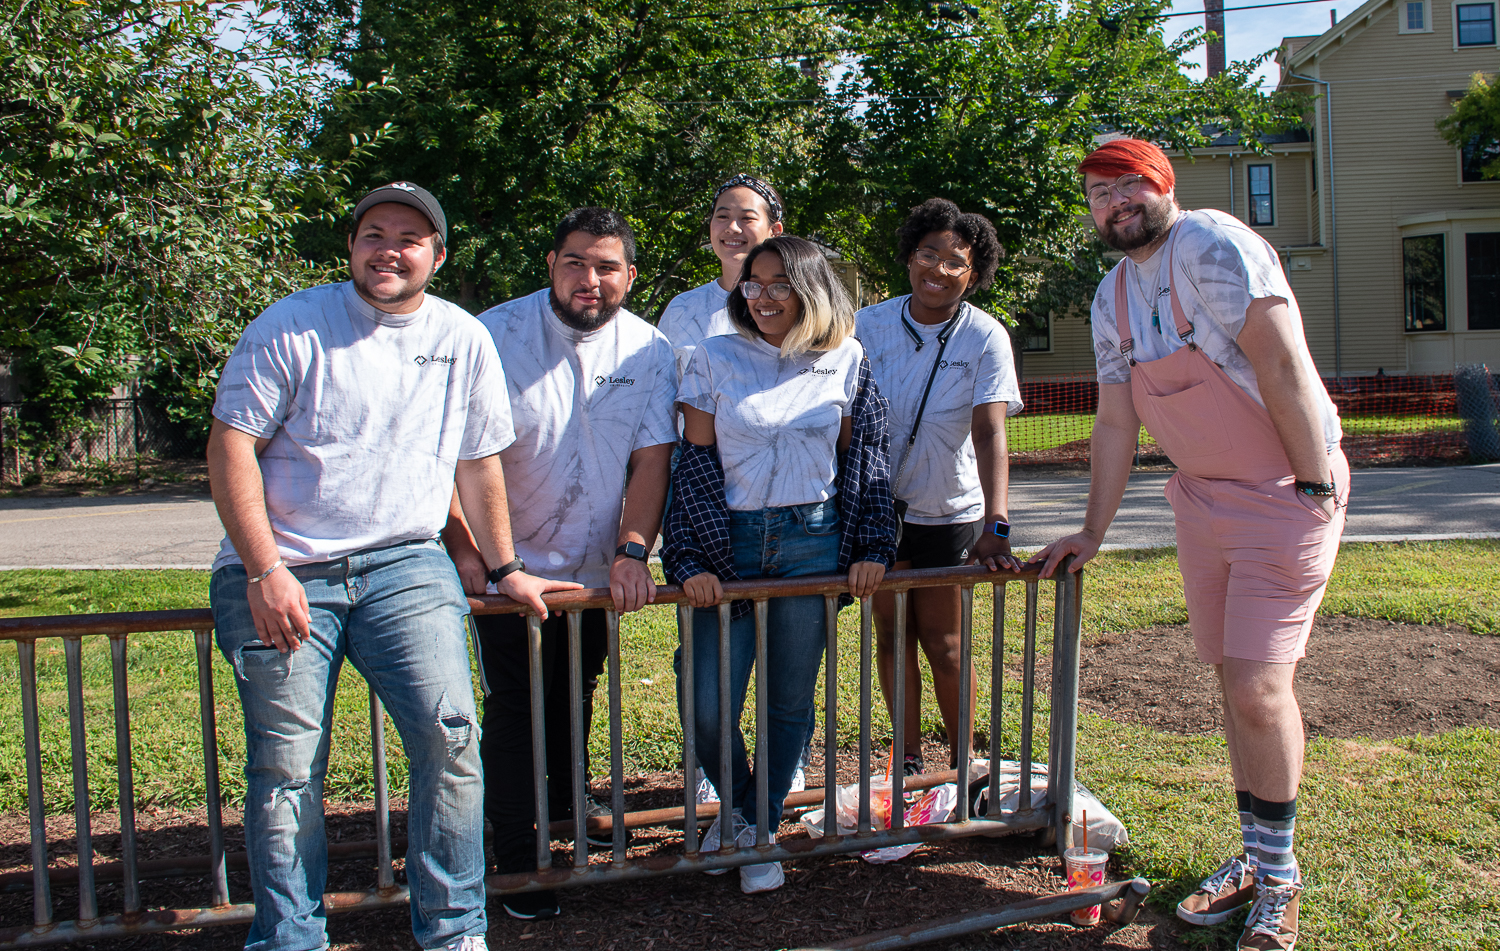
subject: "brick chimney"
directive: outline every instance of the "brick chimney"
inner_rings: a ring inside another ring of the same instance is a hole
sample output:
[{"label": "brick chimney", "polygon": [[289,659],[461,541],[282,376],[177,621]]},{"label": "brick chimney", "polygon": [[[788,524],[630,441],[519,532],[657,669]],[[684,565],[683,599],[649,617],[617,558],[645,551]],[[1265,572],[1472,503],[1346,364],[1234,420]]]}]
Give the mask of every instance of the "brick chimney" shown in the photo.
[{"label": "brick chimney", "polygon": [[1205,25],[1208,32],[1217,35],[1206,47],[1207,75],[1213,77],[1225,71],[1226,63],[1224,40],[1224,9],[1223,0],[1205,0]]}]

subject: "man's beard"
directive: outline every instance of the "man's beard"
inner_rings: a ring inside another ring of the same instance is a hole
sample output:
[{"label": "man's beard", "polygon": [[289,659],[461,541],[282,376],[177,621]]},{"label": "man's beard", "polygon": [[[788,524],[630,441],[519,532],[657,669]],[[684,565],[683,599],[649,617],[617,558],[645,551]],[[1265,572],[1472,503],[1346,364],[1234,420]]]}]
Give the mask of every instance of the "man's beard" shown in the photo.
[{"label": "man's beard", "polygon": [[1112,218],[1098,231],[1105,244],[1118,251],[1129,252],[1147,246],[1168,232],[1171,226],[1175,209],[1171,201],[1163,197],[1150,201],[1129,205],[1118,214],[1127,214],[1140,209],[1141,215],[1138,230],[1130,237],[1122,236],[1114,225]]},{"label": "man's beard", "polygon": [[352,281],[362,297],[379,305],[399,305],[411,300],[424,292],[435,275],[437,269],[435,265],[421,281],[409,281],[403,290],[392,296],[379,296],[374,292],[362,270],[351,275]]},{"label": "man's beard", "polygon": [[556,294],[555,290],[549,289],[550,303],[555,313],[565,325],[582,332],[592,332],[604,326],[617,315],[621,308],[621,301],[608,302],[602,296],[596,313],[591,314],[584,310],[569,307]]}]

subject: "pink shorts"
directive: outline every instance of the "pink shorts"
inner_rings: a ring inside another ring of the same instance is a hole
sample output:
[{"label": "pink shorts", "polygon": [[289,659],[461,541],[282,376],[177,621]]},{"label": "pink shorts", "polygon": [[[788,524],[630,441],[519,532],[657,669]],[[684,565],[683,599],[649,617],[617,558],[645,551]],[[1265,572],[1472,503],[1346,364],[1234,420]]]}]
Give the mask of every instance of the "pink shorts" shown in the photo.
[{"label": "pink shorts", "polygon": [[1175,515],[1179,566],[1183,576],[1190,625],[1200,661],[1220,665],[1225,657],[1270,663],[1292,663],[1304,656],[1310,630],[1334,564],[1344,524],[1349,488],[1349,468],[1343,453],[1337,448],[1330,456],[1334,482],[1339,486],[1339,506],[1331,520],[1315,500],[1294,491],[1292,476],[1259,484],[1199,478],[1177,472],[1164,489]]}]

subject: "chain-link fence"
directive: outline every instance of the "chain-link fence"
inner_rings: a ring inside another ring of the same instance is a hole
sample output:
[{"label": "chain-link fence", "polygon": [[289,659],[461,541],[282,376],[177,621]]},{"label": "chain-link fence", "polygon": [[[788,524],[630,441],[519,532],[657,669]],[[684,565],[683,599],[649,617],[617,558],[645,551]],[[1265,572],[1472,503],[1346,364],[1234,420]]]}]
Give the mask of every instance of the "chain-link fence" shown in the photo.
[{"label": "chain-link fence", "polygon": [[0,402],[0,484],[19,485],[48,473],[76,473],[85,477],[103,478],[138,475],[141,470],[169,461],[201,459],[205,448],[204,438],[148,400],[132,398],[103,400],[91,407],[82,426],[59,438],[39,438],[29,426],[40,419],[39,407],[25,402]]}]

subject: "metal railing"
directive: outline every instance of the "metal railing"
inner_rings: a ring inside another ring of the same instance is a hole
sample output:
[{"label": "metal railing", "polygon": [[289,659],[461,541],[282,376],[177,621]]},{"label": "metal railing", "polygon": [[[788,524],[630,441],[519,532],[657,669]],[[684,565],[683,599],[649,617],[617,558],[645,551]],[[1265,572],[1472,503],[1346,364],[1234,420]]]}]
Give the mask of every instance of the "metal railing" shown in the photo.
[{"label": "metal railing", "polygon": [[[875,828],[870,811],[873,644],[871,600],[860,602],[859,811],[857,832],[840,835],[836,813],[838,730],[837,596],[848,580],[832,576],[725,583],[720,614],[720,658],[728,658],[730,600],[752,600],[755,609],[757,686],[754,715],[757,738],[766,737],[766,604],[773,597],[824,595],[826,607],[824,787],[787,796],[788,811],[823,803],[823,837],[768,840],[766,743],[756,743],[757,843],[708,853],[699,850],[698,826],[718,809],[696,801],[694,734],[683,731],[683,807],[636,812],[625,811],[619,624],[606,588],[549,594],[549,608],[567,613],[570,665],[573,819],[553,823],[548,815],[540,620],[528,615],[534,774],[538,828],[536,870],[487,878],[489,895],[617,881],[877,849],[902,844],[1041,830],[1054,837],[1059,851],[1072,844],[1082,575],[1059,570],[1055,588],[1046,803],[1038,803],[1031,788],[1039,586],[1037,570],[993,573],[976,567],[889,572],[881,588],[895,593],[894,683],[905,683],[906,599],[911,588],[958,585],[962,595],[960,722],[970,723],[974,585],[991,584],[994,592],[988,756],[988,815],[972,816],[966,778],[972,776],[969,737],[959,736],[957,769],[908,778],[892,769],[890,828]],[[245,853],[225,854],[213,690],[212,615],[205,610],[0,619],[0,639],[17,642],[31,832],[31,871],[0,875],[0,888],[32,890],[33,925],[0,929],[0,948],[16,948],[251,922],[255,906],[229,900],[228,869],[245,867]],[[141,862],[137,859],[126,649],[129,634],[191,630],[196,644],[209,854]],[[44,638],[62,638],[66,662],[77,856],[77,869],[50,866],[45,830],[35,642]],[[110,639],[119,798],[120,862],[96,864],[91,834],[83,697],[82,641],[92,635]],[[851,939],[835,947],[902,947],[1120,899],[1105,912],[1116,921],[1132,920],[1148,886],[1139,878]],[[611,816],[587,817],[586,736],[578,651],[584,610],[606,608]],[[369,700],[376,835],[373,841],[330,845],[331,860],[376,856],[376,881],[370,890],[325,894],[330,913],[405,904],[408,890],[395,881],[391,828],[382,705],[372,689]],[[1012,581],[1025,585],[1017,807],[1000,813],[1006,587]],[[141,900],[141,878],[206,875],[208,905],[147,911]],[[912,826],[905,824],[905,791],[957,782],[957,809],[952,821]],[[692,610],[677,586],[661,586],[655,604],[677,604],[682,638],[682,709],[693,710]],[[682,827],[682,853],[629,858],[625,830],[647,826]],[[730,686],[727,672],[720,672],[721,789],[730,789]],[[77,881],[78,918],[55,921],[51,885]],[[101,915],[95,892],[100,879],[123,882],[121,911]],[[522,607],[504,597],[470,599],[475,613],[521,613]],[[613,850],[591,861],[586,837],[588,831],[611,831]],[[571,865],[554,868],[551,838],[572,836]],[[903,762],[903,730],[893,729],[892,762]],[[905,696],[896,697],[893,723],[904,723]]]}]

